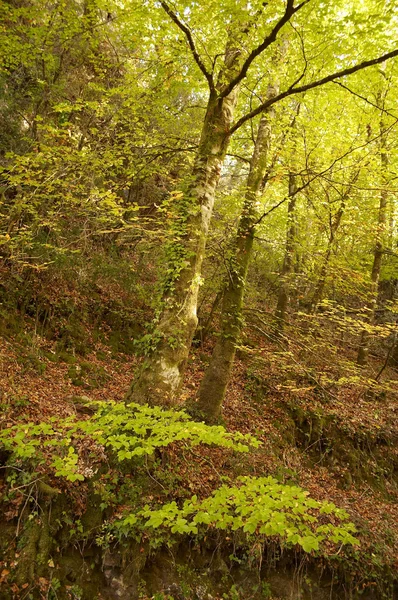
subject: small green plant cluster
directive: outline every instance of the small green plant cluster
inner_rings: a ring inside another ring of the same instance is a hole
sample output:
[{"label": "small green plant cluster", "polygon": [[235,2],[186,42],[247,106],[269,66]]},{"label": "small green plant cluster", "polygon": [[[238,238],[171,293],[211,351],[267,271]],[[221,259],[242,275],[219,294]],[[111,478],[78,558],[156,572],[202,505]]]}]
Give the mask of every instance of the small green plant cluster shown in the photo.
[{"label": "small green plant cluster", "polygon": [[90,402],[97,410],[88,420],[79,420],[74,416],[61,419],[54,417],[46,423],[35,424],[31,423],[15,425],[0,432],[0,446],[11,452],[14,458],[25,460],[29,459],[38,463],[48,462],[49,456],[51,465],[55,470],[55,475],[63,477],[70,481],[84,480],[85,476],[79,472],[79,441],[89,437],[108,451],[111,455],[115,455],[118,461],[122,461],[153,454],[156,449],[165,447],[174,442],[185,441],[191,446],[202,444],[215,445],[241,452],[247,452],[250,446],[256,447],[260,444],[253,436],[239,432],[229,433],[221,426],[212,426],[192,421],[186,412],[132,404],[128,405],[112,402]]},{"label": "small green plant cluster", "polygon": [[327,540],[337,544],[359,545],[357,539],[352,535],[355,531],[355,525],[346,521],[348,517],[347,513],[330,502],[322,502],[308,497],[308,492],[299,487],[280,484],[277,480],[271,477],[240,477],[238,485],[230,487],[224,484],[208,498],[200,500],[194,495],[190,500],[186,500],[180,509],[174,501],[164,505],[159,509],[153,510],[148,506],[136,514],[130,514],[119,522],[119,527],[126,531],[126,528],[142,525],[145,529],[162,527],[169,528],[172,533],[191,534],[198,534],[200,525],[204,525],[223,530],[241,530],[246,533],[268,536],[276,536],[290,546],[299,545],[306,552],[317,551],[323,541]]}]

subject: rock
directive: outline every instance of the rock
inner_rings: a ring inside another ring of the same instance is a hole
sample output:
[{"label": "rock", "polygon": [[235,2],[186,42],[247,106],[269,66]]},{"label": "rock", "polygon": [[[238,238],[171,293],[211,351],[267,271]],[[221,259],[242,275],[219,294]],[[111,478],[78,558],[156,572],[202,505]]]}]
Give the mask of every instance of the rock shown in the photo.
[{"label": "rock", "polygon": [[207,592],[207,587],[204,585],[199,585],[195,587],[194,595],[194,600],[212,600],[212,596]]},{"label": "rock", "polygon": [[174,583],[171,584],[164,588],[165,593],[172,596],[174,600],[187,600],[181,588],[178,584]]}]

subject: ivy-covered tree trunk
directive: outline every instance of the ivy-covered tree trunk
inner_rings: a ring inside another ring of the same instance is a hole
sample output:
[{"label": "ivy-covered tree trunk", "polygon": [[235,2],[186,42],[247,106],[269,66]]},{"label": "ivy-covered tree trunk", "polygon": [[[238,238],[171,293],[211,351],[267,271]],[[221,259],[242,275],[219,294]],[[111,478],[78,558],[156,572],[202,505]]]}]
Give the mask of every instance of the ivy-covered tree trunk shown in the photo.
[{"label": "ivy-covered tree trunk", "polygon": [[[388,166],[387,141],[386,129],[382,119],[380,125],[381,134],[380,139],[380,162],[382,179],[384,184],[381,191],[379,204],[377,228],[371,275],[371,280],[370,301],[367,307],[368,313],[366,321],[371,327],[374,322],[377,305],[380,275],[381,271],[385,233],[387,221],[388,193],[386,187],[386,178]],[[370,333],[369,329],[364,328],[362,332],[357,357],[357,364],[360,366],[365,366],[368,360],[370,337]]]},{"label": "ivy-covered tree trunk", "polygon": [[201,271],[207,236],[213,208],[215,193],[229,141],[229,130],[231,126],[239,89],[238,85],[224,98],[222,92],[237,73],[241,50],[230,41],[225,56],[224,67],[219,76],[217,85],[210,93],[206,114],[198,150],[192,173],[181,192],[175,195],[173,209],[175,216],[170,233],[170,241],[167,248],[168,270],[164,284],[161,305],[161,313],[151,339],[149,353],[133,383],[126,397],[126,402],[133,402],[155,404],[172,404],[176,402],[194,333],[197,325],[197,302],[199,287],[201,283]]},{"label": "ivy-covered tree trunk", "polygon": [[230,262],[229,275],[229,282],[224,292],[220,320],[220,334],[214,349],[209,366],[205,374],[200,387],[197,409],[207,422],[215,422],[219,416],[229,380],[242,325],[242,306],[248,268],[251,258],[256,222],[258,218],[257,199],[266,170],[267,156],[270,140],[270,129],[268,116],[264,115],[260,121],[254,152],[251,160],[243,209],[239,224],[233,256]]}]

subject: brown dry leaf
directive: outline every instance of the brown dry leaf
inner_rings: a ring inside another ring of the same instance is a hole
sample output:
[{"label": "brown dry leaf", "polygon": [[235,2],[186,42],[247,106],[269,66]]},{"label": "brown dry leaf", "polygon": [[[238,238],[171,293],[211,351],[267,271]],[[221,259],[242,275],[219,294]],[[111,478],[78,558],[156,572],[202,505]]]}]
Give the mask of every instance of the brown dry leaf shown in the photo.
[{"label": "brown dry leaf", "polygon": [[8,569],[3,569],[1,573],[0,574],[0,583],[3,583],[7,578],[10,572]]}]

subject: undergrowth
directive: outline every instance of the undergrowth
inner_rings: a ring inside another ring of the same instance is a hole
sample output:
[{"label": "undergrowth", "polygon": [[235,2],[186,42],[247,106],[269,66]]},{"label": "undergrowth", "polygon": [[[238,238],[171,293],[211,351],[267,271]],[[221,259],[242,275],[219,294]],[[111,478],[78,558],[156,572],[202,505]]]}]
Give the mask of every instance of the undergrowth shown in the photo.
[{"label": "undergrowth", "polygon": [[[85,420],[69,417],[62,419],[51,418],[47,423],[16,425],[0,432],[0,446],[10,453],[9,464],[33,472],[44,465],[56,476],[72,482],[93,478],[95,473],[79,455],[80,445],[89,439],[94,443],[90,446],[92,462],[102,453],[117,463],[142,459],[171,444],[183,441],[191,447],[200,444],[214,445],[238,452],[248,452],[251,447],[259,447],[259,441],[249,434],[227,432],[223,426],[210,426],[192,421],[185,412],[131,404],[127,406],[113,402],[93,402],[94,415]],[[135,503],[123,516],[110,524],[120,536],[135,534],[157,528],[168,529],[174,534],[198,535],[200,527],[234,531],[238,530],[263,537],[276,537],[289,546],[299,545],[305,552],[318,551],[324,541],[342,545],[357,545],[354,524],[347,522],[348,514],[329,502],[321,502],[309,497],[308,492],[296,486],[285,485],[270,477],[240,477],[233,486],[223,485],[207,498],[200,500],[194,495],[179,506],[175,501],[152,508]],[[126,506],[127,498],[121,501]]]}]

